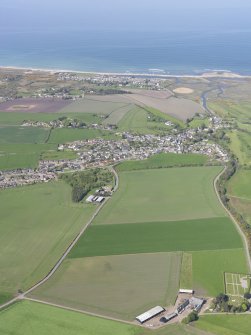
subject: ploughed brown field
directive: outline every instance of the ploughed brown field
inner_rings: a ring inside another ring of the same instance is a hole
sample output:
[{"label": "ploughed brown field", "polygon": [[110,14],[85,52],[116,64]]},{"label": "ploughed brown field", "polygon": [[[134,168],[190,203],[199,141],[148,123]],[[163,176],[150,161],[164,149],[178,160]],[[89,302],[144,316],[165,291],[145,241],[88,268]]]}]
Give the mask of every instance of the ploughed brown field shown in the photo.
[{"label": "ploughed brown field", "polygon": [[64,99],[50,98],[42,98],[38,99],[32,98],[24,98],[20,99],[16,99],[11,101],[4,102],[0,104],[0,111],[7,112],[21,112],[44,113],[51,113],[60,111],[60,110],[69,105],[72,101],[62,100]]}]

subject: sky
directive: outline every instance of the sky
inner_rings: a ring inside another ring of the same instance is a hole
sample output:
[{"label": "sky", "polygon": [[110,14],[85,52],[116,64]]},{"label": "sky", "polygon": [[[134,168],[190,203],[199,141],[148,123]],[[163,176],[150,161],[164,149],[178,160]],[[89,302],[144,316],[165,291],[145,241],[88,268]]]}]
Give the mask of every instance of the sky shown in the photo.
[{"label": "sky", "polygon": [[209,30],[251,30],[251,22],[250,18],[251,10],[251,1],[247,0],[132,0],[20,0],[0,0],[0,28],[5,30],[40,29],[67,29],[90,30],[145,31],[185,31],[190,30],[194,31]]}]

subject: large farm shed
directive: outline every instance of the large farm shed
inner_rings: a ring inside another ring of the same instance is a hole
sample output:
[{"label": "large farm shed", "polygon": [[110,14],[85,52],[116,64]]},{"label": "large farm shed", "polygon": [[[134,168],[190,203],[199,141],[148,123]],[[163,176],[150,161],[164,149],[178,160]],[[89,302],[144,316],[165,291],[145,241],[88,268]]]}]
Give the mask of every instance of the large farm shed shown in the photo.
[{"label": "large farm shed", "polygon": [[136,317],[136,320],[140,322],[141,323],[143,323],[147,321],[156,316],[165,311],[165,309],[164,308],[160,306],[157,306],[144,313]]}]

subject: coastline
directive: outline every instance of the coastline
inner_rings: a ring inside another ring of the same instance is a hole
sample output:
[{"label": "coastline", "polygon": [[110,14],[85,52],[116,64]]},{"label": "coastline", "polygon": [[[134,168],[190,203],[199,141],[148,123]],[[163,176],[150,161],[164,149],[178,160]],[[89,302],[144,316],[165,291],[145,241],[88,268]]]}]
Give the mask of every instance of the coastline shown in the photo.
[{"label": "coastline", "polygon": [[61,69],[39,68],[29,67],[7,66],[0,66],[0,70],[16,70],[30,72],[42,72],[54,74],[57,73],[70,73],[90,75],[112,76],[116,76],[131,77],[131,76],[140,77],[164,78],[186,78],[203,79],[216,78],[239,79],[247,79],[251,78],[251,75],[243,75],[225,70],[214,70],[206,72],[201,74],[195,75],[184,74],[184,75],[149,73],[145,73],[123,72],[109,72],[87,71],[69,70],[65,69]]}]

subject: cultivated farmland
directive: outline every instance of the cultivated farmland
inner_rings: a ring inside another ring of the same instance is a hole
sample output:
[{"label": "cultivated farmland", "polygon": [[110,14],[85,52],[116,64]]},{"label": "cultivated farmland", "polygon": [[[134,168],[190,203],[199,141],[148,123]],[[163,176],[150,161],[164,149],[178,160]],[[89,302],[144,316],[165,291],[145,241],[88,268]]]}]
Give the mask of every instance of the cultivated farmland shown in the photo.
[{"label": "cultivated farmland", "polygon": [[54,182],[56,183],[43,184],[6,190],[0,192],[0,209],[1,213],[0,228],[0,241],[1,245],[0,264],[0,294],[9,294],[13,295],[17,293],[18,289],[25,290],[48,273],[51,268],[56,262],[70,242],[80,229],[90,217],[94,210],[92,206],[84,205],[76,205],[71,202],[71,190],[69,186],[62,182]]},{"label": "cultivated farmland", "polygon": [[154,169],[135,171],[120,172],[120,188],[106,205],[98,217],[94,221],[95,224],[118,224],[122,223],[151,222],[181,220],[195,219],[225,216],[225,212],[219,203],[214,192],[213,184],[213,180],[220,171],[221,167],[188,167],[188,168]]},{"label": "cultivated farmland", "polygon": [[104,225],[96,225],[89,227],[86,233],[80,240],[76,247],[72,251],[69,256],[71,258],[76,258],[92,256],[122,254],[145,253],[180,251],[192,251],[242,248],[242,242],[233,224],[228,217],[224,218],[219,218],[201,219],[186,221],[157,222]]},{"label": "cultivated farmland", "polygon": [[51,280],[38,289],[31,295],[43,300],[55,302],[59,304],[90,311],[101,314],[126,319],[134,319],[135,315],[139,314],[155,305],[160,305],[167,306],[174,303],[178,291],[181,257],[181,253],[159,253],[155,254],[143,254],[99,257],[67,259],[61,268]]}]

